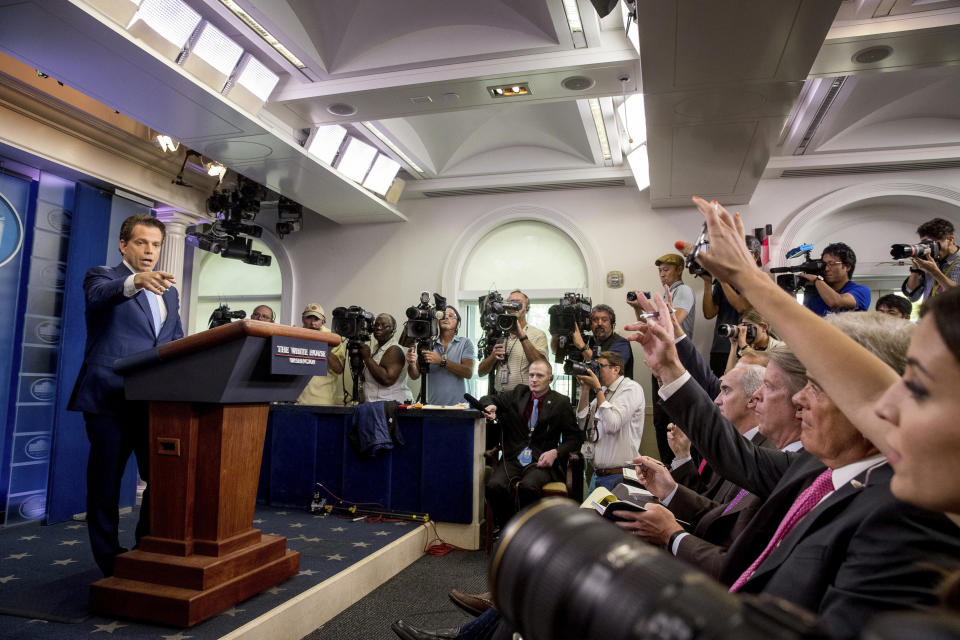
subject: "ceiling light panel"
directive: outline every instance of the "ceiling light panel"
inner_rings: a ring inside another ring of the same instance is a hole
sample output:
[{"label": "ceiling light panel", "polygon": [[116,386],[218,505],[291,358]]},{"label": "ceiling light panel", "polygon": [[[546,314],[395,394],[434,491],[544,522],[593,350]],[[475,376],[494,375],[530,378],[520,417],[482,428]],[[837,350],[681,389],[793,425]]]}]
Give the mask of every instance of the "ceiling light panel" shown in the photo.
[{"label": "ceiling light panel", "polygon": [[593,98],[588,100],[589,105],[599,140],[602,156],[604,161],[610,161],[612,157],[603,116],[600,104],[599,99]]},{"label": "ceiling light panel", "polygon": [[222,33],[207,21],[198,30],[189,53],[183,61],[182,66],[217,91],[221,91],[235,68],[243,53],[242,47]]},{"label": "ceiling light panel", "polygon": [[387,136],[382,132],[372,123],[364,120],[361,124],[366,128],[377,138],[392,151],[413,171],[422,176],[424,170],[418,165],[406,154]]},{"label": "ceiling light panel", "polygon": [[241,60],[234,77],[224,94],[239,105],[255,115],[262,108],[279,81],[279,77],[250,54],[246,53]]},{"label": "ceiling light panel", "polygon": [[382,154],[378,154],[373,166],[366,178],[363,182],[363,186],[382,196],[385,195],[391,186],[400,168],[400,164],[388,157]]},{"label": "ceiling light panel", "polygon": [[376,148],[353,137],[349,137],[346,147],[342,153],[341,158],[337,166],[338,171],[347,177],[361,184],[377,154]]},{"label": "ceiling light panel", "polygon": [[[180,0],[143,0],[127,28],[130,33],[145,41],[168,57],[173,58],[177,57],[200,22],[202,16]],[[153,36],[159,36],[159,41]]]},{"label": "ceiling light panel", "polygon": [[337,125],[331,125],[329,126],[321,126],[314,130],[305,145],[306,150],[312,155],[331,166],[348,131],[344,127]]}]

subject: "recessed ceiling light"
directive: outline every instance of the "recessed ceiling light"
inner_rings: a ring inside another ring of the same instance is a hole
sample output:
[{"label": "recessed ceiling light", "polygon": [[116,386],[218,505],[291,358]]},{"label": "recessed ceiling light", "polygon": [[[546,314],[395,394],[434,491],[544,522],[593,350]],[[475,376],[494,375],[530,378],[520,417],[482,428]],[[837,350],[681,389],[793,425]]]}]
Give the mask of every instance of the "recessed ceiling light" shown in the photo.
[{"label": "recessed ceiling light", "polygon": [[573,91],[583,91],[592,88],[596,83],[595,79],[585,76],[571,76],[561,80],[561,86],[566,89]]},{"label": "recessed ceiling light", "polygon": [[515,83],[513,84],[487,87],[488,91],[493,98],[513,97],[531,95],[532,93],[529,87],[528,83]]},{"label": "recessed ceiling light", "polygon": [[602,156],[605,161],[612,159],[610,148],[599,99],[593,98],[588,100],[589,105],[599,140]]},{"label": "recessed ceiling light", "polygon": [[222,90],[243,54],[243,50],[241,46],[226,36],[207,21],[199,28],[187,55],[182,61],[182,66],[218,92]]},{"label": "recessed ceiling light", "polygon": [[892,54],[893,50],[890,46],[880,45],[866,48],[861,50],[854,54],[853,61],[862,64],[872,64],[884,60]]},{"label": "recessed ceiling light", "polygon": [[352,105],[344,103],[335,103],[327,106],[327,111],[333,115],[340,116],[350,116],[357,113],[357,108]]},{"label": "recessed ceiling light", "polygon": [[129,32],[147,43],[169,58],[174,59],[178,56],[192,34],[201,21],[201,15],[180,0],[144,0],[126,28]]}]

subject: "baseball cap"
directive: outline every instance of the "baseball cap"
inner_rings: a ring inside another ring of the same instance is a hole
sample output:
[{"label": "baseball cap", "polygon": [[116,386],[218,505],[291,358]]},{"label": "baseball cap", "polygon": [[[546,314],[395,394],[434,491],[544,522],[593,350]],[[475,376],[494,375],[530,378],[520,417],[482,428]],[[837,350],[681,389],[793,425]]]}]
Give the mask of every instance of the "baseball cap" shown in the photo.
[{"label": "baseball cap", "polygon": [[658,266],[662,263],[672,264],[678,266],[683,267],[685,263],[683,258],[681,255],[673,253],[668,253],[660,257],[655,261],[655,265]]},{"label": "baseball cap", "polygon": [[321,319],[325,319],[325,312],[322,306],[318,304],[312,303],[306,306],[303,311],[301,315],[304,316],[313,316]]}]

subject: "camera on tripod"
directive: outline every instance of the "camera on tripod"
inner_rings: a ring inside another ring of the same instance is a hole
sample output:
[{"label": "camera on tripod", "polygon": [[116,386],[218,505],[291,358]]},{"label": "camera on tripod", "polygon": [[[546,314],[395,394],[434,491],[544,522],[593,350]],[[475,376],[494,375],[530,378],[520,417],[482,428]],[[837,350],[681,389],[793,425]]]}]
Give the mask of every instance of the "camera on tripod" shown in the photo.
[{"label": "camera on tripod", "polygon": [[247,316],[245,310],[230,311],[229,306],[223,303],[212,312],[208,322],[208,328],[213,328],[230,323],[235,319],[243,319]]},{"label": "camera on tripod", "polygon": [[436,293],[433,294],[435,302],[434,306],[430,304],[430,294],[425,291],[420,294],[420,301],[418,305],[407,308],[406,315],[408,319],[406,332],[408,337],[418,341],[427,341],[439,335],[439,321],[443,319],[446,307],[446,298]]},{"label": "camera on tripod", "polygon": [[894,259],[919,258],[937,260],[940,258],[940,246],[938,242],[934,240],[927,239],[915,244],[895,244],[891,245],[891,255]]},{"label": "camera on tripod", "polygon": [[517,327],[518,315],[507,313],[512,311],[519,313],[522,309],[522,303],[516,301],[504,300],[502,294],[496,291],[492,291],[478,299],[478,307],[480,311],[481,327],[485,335],[480,341],[479,348],[483,358],[488,357],[497,343],[505,339]]},{"label": "camera on tripod", "polygon": [[[740,325],[730,324],[720,324],[717,328],[717,334],[724,338],[734,338],[738,336]],[[746,330],[746,334],[745,338],[748,344],[752,344],[757,335],[757,327],[751,324],[744,324]]]},{"label": "camera on tripod", "polygon": [[355,305],[347,307],[335,307],[332,312],[332,331],[349,341],[368,342],[372,336],[374,319],[373,314],[366,311],[361,307]]},{"label": "camera on tripod", "polygon": [[787,251],[785,258],[791,259],[799,255],[804,255],[804,262],[793,266],[770,268],[770,274],[783,274],[777,276],[776,281],[779,286],[790,293],[796,293],[808,286],[808,282],[797,274],[803,273],[822,276],[825,271],[825,262],[820,259],[814,259],[809,255],[813,250],[813,244],[806,243]]}]

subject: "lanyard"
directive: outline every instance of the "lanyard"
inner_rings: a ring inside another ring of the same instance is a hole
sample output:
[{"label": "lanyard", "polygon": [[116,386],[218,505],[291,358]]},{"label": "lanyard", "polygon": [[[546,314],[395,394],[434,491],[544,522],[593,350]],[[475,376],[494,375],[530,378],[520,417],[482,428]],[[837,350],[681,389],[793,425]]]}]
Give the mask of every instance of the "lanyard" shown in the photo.
[{"label": "lanyard", "polygon": [[[957,264],[958,260],[960,260],[960,250],[958,250],[955,255],[954,259],[946,266],[946,270],[941,270],[948,279],[951,272]],[[945,289],[934,279],[932,283],[930,297],[932,297]]]}]

